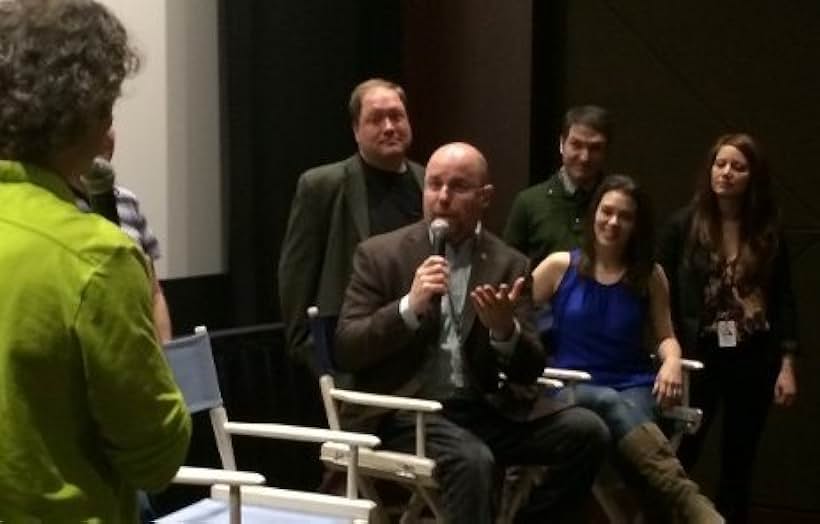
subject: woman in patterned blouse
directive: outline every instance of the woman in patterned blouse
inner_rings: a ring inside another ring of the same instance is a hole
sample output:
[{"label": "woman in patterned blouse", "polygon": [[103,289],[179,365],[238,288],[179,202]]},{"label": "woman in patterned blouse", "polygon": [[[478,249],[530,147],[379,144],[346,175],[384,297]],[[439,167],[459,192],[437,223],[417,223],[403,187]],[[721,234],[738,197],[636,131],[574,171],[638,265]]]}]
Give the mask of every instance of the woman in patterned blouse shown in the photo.
[{"label": "woman in patterned blouse", "polygon": [[737,133],[720,136],[711,149],[695,195],[691,204],[674,215],[660,241],[659,260],[669,278],[675,328],[686,356],[705,361],[705,370],[692,377],[692,404],[704,410],[704,424],[699,433],[683,441],[678,455],[688,470],[695,464],[719,403],[723,405],[724,418],[721,443],[721,472],[716,501],[718,509],[730,522],[745,522],[747,518],[753,465],[757,447],[771,403],[791,406],[797,391],[794,364],[796,346],[796,323],[788,257],[772,192],[768,166],[758,142],[748,134]]}]

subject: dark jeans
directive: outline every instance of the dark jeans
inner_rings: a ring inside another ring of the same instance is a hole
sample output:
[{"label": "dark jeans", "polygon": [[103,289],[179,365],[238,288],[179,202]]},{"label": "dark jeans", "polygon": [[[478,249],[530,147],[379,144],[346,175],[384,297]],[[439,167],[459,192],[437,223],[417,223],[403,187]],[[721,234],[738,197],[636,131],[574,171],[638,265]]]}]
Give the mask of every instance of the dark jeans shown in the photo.
[{"label": "dark jeans", "polygon": [[714,420],[719,405],[723,405],[723,422],[720,443],[720,471],[716,507],[729,523],[747,523],[754,463],[758,445],[773,398],[773,390],[780,364],[780,357],[770,349],[767,336],[758,336],[734,349],[718,348],[714,338],[701,340],[698,357],[704,361],[705,369],[692,374],[691,389],[691,404],[704,410],[703,425],[696,434],[684,438],[678,453],[683,466],[690,472],[700,454],[709,428]]},{"label": "dark jeans", "polygon": [[[565,522],[582,512],[592,483],[607,449],[609,437],[605,424],[593,413],[583,408],[572,407],[532,421],[514,422],[502,416],[480,401],[460,399],[446,402],[443,414],[427,417],[427,454],[437,462],[436,472],[444,513],[449,523],[490,524],[494,521],[497,467],[512,465],[549,465],[546,481],[532,491],[528,504],[518,513],[517,522]],[[384,420],[378,432],[384,448],[411,452],[415,450],[414,415],[400,412]]]}]

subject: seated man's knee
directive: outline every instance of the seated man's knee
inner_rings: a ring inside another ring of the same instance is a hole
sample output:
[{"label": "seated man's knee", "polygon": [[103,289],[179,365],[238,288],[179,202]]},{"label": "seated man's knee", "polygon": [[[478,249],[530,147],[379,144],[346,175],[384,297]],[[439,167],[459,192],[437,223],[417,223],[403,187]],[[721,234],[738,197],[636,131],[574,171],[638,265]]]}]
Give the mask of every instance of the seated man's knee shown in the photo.
[{"label": "seated man's knee", "polygon": [[465,439],[458,447],[445,455],[437,458],[437,470],[440,474],[459,478],[459,482],[469,483],[477,489],[489,489],[492,484],[495,473],[495,459],[491,450],[482,441],[475,439]]},{"label": "seated man's knee", "polygon": [[579,484],[588,486],[608,452],[610,448],[610,432],[605,422],[595,413],[589,409],[578,406],[572,406],[558,413],[551,425],[551,430],[556,432],[557,439],[553,440],[552,452],[553,461],[550,466],[560,469],[563,474],[571,475]]},{"label": "seated man's knee", "polygon": [[484,478],[492,478],[495,471],[495,458],[492,452],[487,445],[478,440],[464,442],[461,448],[461,459],[470,473],[481,476]]},{"label": "seated man's knee", "polygon": [[608,448],[611,438],[610,432],[607,425],[603,419],[591,410],[580,407],[572,408],[572,430],[573,434],[572,438],[589,449],[590,453],[603,456]]}]

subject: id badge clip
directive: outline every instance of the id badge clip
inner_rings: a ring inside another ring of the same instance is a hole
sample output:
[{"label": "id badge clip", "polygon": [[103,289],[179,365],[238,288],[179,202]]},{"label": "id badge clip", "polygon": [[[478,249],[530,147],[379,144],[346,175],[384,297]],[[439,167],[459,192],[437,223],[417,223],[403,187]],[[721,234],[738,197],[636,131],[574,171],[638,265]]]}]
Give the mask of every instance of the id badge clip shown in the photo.
[{"label": "id badge clip", "polygon": [[723,320],[717,322],[717,326],[718,346],[722,348],[733,348],[737,347],[737,323],[733,320]]}]

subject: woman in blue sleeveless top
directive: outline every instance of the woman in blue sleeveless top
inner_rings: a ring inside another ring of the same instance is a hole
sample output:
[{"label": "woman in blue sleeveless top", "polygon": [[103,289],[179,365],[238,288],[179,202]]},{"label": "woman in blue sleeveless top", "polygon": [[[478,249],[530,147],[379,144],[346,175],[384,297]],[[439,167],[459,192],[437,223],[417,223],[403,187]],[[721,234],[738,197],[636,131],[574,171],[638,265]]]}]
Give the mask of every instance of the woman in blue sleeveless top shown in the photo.
[{"label": "woman in blue sleeveless top", "polygon": [[[598,413],[609,426],[615,445],[615,465],[624,469],[627,477],[640,481],[640,490],[652,504],[653,510],[663,512],[664,520],[690,522],[722,522],[720,515],[686,475],[668,441],[655,423],[657,405],[677,402],[682,392],[680,347],[674,335],[670,314],[668,285],[662,269],[653,262],[653,225],[648,200],[630,177],[615,175],[605,178],[592,198],[581,250],[552,253],[533,271],[533,291],[535,304],[550,304],[554,316],[550,336],[556,367],[587,370],[592,376],[591,384],[578,385],[575,402]],[[644,340],[647,328],[653,332],[662,364],[656,373]]]}]

